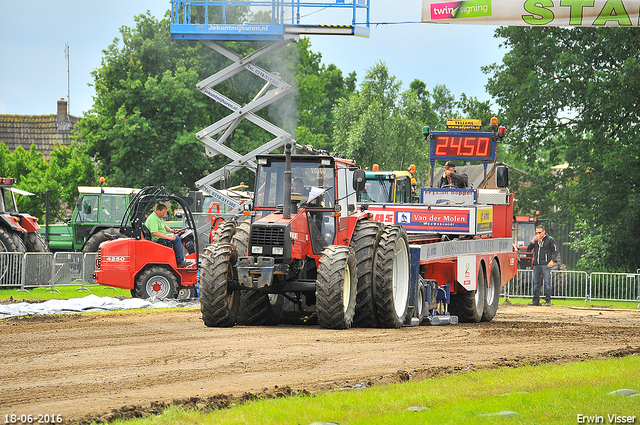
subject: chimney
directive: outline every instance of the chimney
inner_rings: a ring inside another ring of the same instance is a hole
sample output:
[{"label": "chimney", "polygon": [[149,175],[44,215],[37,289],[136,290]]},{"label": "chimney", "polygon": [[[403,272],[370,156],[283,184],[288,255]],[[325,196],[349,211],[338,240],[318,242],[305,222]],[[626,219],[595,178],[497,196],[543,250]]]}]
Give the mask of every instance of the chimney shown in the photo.
[{"label": "chimney", "polygon": [[62,122],[69,121],[67,113],[67,101],[65,101],[63,97],[57,103],[57,117],[56,121],[58,122]]}]

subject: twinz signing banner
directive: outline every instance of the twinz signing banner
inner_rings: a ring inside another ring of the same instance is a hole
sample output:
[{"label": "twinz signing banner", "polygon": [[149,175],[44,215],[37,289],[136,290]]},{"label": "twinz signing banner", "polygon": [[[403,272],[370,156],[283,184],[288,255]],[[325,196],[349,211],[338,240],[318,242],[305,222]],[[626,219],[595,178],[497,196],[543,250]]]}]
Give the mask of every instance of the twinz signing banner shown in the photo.
[{"label": "twinz signing banner", "polygon": [[602,27],[606,26],[621,27],[635,27],[640,26],[640,0],[479,0],[457,1],[441,1],[423,0],[422,15],[422,22],[429,23],[482,24],[519,26],[559,26]]}]

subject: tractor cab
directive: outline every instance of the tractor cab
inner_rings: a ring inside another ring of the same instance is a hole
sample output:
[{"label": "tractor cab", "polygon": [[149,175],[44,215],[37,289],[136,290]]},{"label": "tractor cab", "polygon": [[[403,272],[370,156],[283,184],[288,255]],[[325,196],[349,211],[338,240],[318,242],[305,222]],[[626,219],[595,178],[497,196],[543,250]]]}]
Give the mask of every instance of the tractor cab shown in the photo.
[{"label": "tractor cab", "polygon": [[318,258],[324,248],[333,244],[340,244],[346,234],[348,225],[347,217],[356,212],[356,192],[352,185],[357,167],[352,161],[325,155],[290,155],[290,173],[286,173],[287,163],[285,155],[257,156],[256,190],[254,200],[254,207],[256,219],[252,226],[248,255],[272,255],[286,264],[292,258],[305,259],[307,255]]}]

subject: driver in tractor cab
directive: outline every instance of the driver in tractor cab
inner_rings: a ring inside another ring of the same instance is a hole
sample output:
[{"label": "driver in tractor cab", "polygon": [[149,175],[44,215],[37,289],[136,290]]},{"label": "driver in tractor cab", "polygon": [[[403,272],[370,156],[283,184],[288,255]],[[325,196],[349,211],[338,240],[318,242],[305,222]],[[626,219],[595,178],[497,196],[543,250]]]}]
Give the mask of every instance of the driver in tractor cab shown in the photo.
[{"label": "driver in tractor cab", "polygon": [[461,173],[457,173],[455,169],[455,163],[452,161],[446,161],[444,168],[444,172],[438,184],[438,188],[456,188],[463,189],[468,186],[468,178],[465,174]]},{"label": "driver in tractor cab", "polygon": [[302,199],[301,202],[303,203],[307,201],[309,192],[305,187],[304,185],[304,181],[300,178],[298,177],[293,180],[292,187],[292,192],[295,193],[302,195]]},{"label": "driver in tractor cab", "polygon": [[163,218],[167,213],[167,206],[161,203],[159,203],[156,207],[155,211],[147,217],[145,224],[152,236],[153,241],[173,248],[176,258],[177,267],[186,267],[191,264],[185,261],[184,260],[183,247],[181,237],[173,233],[180,231],[172,229],[164,223]]}]

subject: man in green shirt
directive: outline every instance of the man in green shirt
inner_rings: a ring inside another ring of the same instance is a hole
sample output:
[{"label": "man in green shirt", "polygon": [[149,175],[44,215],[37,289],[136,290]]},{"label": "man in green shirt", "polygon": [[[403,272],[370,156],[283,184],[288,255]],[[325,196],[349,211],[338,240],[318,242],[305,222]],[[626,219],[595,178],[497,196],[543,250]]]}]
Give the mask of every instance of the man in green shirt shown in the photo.
[{"label": "man in green shirt", "polygon": [[145,224],[151,233],[153,241],[157,242],[166,246],[171,246],[174,250],[176,257],[176,262],[178,267],[186,267],[191,264],[184,261],[184,258],[182,242],[180,236],[174,234],[174,230],[165,224],[162,218],[167,214],[167,209],[166,205],[160,203],[156,207],[155,211],[147,217]]}]

